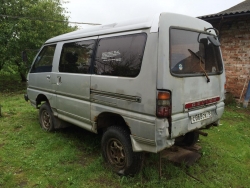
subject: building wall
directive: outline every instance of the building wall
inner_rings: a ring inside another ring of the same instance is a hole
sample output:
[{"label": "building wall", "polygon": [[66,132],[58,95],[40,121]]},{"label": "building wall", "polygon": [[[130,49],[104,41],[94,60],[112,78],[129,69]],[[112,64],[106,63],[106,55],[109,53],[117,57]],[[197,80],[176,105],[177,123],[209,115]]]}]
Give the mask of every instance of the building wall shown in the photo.
[{"label": "building wall", "polygon": [[229,20],[223,20],[216,26],[220,31],[220,35],[221,47],[223,58],[225,64],[226,76],[226,91],[232,93],[234,97],[243,101],[245,97],[248,84],[250,77],[250,20],[245,17],[245,21],[240,18],[235,19],[234,17]]}]

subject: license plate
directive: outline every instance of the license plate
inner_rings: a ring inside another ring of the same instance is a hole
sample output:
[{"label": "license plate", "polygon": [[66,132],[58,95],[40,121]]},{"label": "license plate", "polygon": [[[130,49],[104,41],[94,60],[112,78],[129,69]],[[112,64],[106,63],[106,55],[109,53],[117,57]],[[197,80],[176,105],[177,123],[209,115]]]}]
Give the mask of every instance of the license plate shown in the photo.
[{"label": "license plate", "polygon": [[195,123],[201,121],[212,117],[211,111],[207,111],[207,112],[202,113],[194,115],[195,116],[191,116],[191,123]]}]

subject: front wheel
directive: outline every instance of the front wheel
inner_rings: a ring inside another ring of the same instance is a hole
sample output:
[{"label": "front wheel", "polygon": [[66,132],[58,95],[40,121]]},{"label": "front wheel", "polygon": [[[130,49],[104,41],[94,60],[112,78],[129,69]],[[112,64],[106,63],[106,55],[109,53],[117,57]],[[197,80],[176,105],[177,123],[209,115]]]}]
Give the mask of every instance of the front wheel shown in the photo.
[{"label": "front wheel", "polygon": [[39,110],[39,118],[40,126],[41,126],[43,130],[47,131],[51,131],[54,130],[54,118],[53,113],[51,109],[49,104],[46,102],[42,104]]},{"label": "front wheel", "polygon": [[107,129],[107,130],[103,135],[101,143],[102,149],[102,154],[104,158],[109,164],[116,173],[120,175],[134,175],[140,171],[142,164],[142,157],[143,157],[142,153],[138,152],[138,153],[133,152],[129,134],[128,131],[121,127],[117,126],[112,126]]}]

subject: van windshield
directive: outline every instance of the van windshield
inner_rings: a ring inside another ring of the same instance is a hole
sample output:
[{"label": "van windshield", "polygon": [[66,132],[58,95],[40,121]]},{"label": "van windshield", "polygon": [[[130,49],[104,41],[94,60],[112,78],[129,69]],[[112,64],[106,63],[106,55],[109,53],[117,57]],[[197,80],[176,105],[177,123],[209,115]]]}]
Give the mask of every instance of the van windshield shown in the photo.
[{"label": "van windshield", "polygon": [[177,76],[187,76],[204,75],[204,72],[209,75],[218,74],[222,73],[223,69],[221,56],[219,47],[212,44],[207,38],[210,34],[201,33],[193,31],[172,28],[170,31],[170,63],[171,73]]}]

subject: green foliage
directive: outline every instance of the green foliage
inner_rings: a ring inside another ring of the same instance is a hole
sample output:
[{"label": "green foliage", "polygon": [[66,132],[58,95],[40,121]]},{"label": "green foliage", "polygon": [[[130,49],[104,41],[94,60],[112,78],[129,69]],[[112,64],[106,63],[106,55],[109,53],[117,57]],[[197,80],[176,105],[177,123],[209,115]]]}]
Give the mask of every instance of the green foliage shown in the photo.
[{"label": "green foliage", "polygon": [[[76,29],[76,27],[70,27],[68,24],[68,19],[65,15],[66,11],[62,6],[62,2],[59,0],[3,0],[0,7],[0,43],[4,44],[0,46],[0,71],[4,66],[14,68],[18,72],[24,76],[27,70],[27,66],[30,66],[34,56],[43,43],[48,39],[55,36],[72,31]],[[28,65],[22,62],[21,52],[25,50],[28,52]],[[53,21],[47,21],[49,20],[55,20]],[[7,15],[9,16],[2,16]]]},{"label": "green foliage", "polygon": [[[16,94],[17,92],[20,93],[25,93],[26,88],[27,86],[25,82],[21,82],[19,76],[17,72],[10,70],[12,71],[0,71],[0,96],[4,94],[9,94],[7,95],[14,93]],[[4,70],[6,68],[5,66]],[[11,67],[10,65],[9,67]]]}]

